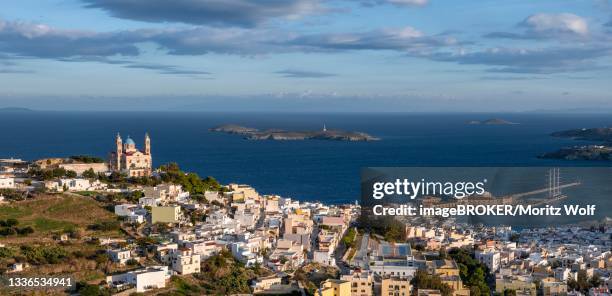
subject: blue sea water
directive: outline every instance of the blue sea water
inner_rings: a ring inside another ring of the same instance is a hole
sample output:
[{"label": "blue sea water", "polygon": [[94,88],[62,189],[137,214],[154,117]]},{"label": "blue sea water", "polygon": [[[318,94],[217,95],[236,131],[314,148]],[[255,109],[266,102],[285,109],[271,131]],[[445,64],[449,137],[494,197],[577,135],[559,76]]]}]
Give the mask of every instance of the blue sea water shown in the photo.
[{"label": "blue sea water", "polygon": [[[196,172],[202,176],[212,176],[224,183],[234,182],[250,184],[263,194],[278,194],[303,200],[316,200],[338,203],[359,200],[360,168],[372,166],[586,166],[610,166],[602,162],[549,160],[537,159],[537,155],[581,142],[550,137],[550,132],[576,128],[610,126],[612,119],[611,115],[559,114],[433,114],[392,113],[364,114],[248,113],[144,112],[6,112],[0,113],[0,125],[3,131],[0,140],[0,158],[13,157],[31,160],[47,157],[58,157],[83,154],[105,157],[114,147],[114,138],[118,131],[124,137],[130,136],[142,147],[144,132],[151,134],[153,159],[156,166],[168,162],[177,162],[184,170]],[[235,135],[209,132],[209,128],[228,122],[262,129],[277,128],[292,130],[313,130],[322,128],[363,131],[383,139],[376,142],[351,142],[318,140],[298,141],[249,141]],[[501,118],[521,124],[515,125],[467,125],[467,120],[483,120],[490,118]]]}]

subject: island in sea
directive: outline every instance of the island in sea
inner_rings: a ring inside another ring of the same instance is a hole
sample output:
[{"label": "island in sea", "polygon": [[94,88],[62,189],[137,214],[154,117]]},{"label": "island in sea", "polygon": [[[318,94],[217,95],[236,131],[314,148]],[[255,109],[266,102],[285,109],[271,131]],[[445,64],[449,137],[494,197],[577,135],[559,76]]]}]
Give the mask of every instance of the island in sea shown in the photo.
[{"label": "island in sea", "polygon": [[241,135],[250,140],[307,140],[311,139],[326,140],[351,141],[376,141],[381,139],[362,132],[335,130],[329,130],[324,126],[323,130],[313,131],[289,131],[278,129],[269,129],[261,131],[254,128],[230,124],[215,127],[210,129],[210,131]]},{"label": "island in sea", "polygon": [[476,120],[472,120],[467,122],[467,124],[474,125],[510,125],[519,124],[514,122],[513,122],[502,119],[496,118],[491,118],[493,119],[482,120],[484,121]]},{"label": "island in sea", "polygon": [[573,160],[593,160],[608,161],[612,160],[612,128],[605,127],[601,128],[589,128],[575,129],[555,132],[550,135],[554,137],[576,139],[574,140],[601,142],[601,145],[579,145],[571,147],[565,147],[556,151],[543,154],[538,157],[543,158]]}]

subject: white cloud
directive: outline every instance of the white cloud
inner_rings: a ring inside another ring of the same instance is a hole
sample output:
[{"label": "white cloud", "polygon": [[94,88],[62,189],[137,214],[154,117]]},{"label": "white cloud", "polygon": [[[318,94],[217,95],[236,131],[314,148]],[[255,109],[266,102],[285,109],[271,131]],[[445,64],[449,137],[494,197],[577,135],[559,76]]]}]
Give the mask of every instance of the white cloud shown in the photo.
[{"label": "white cloud", "polygon": [[366,6],[373,6],[386,4],[390,4],[398,6],[415,6],[419,7],[426,6],[429,2],[429,0],[355,0],[353,1],[358,1],[362,4]]},{"label": "white cloud", "polygon": [[429,0],[387,0],[389,3],[397,5],[419,6],[424,6],[428,4],[429,2]]},{"label": "white cloud", "polygon": [[583,18],[577,15],[569,13],[552,14],[541,13],[530,16],[521,23],[534,32],[539,33],[569,33],[584,36],[589,35],[589,29],[587,21]]}]

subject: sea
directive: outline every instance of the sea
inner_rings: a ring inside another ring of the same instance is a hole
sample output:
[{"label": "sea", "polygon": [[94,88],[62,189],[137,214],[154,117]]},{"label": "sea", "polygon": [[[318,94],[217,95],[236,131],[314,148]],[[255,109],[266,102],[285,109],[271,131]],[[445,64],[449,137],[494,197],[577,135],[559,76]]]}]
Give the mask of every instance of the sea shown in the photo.
[{"label": "sea", "polygon": [[[551,132],[568,129],[611,126],[612,116],[608,114],[582,114],[522,113],[496,114],[468,113],[230,113],[182,112],[67,112],[33,111],[29,112],[0,112],[0,158],[18,158],[29,160],[50,157],[67,157],[73,155],[91,155],[105,158],[114,147],[115,136],[119,132],[124,139],[129,136],[142,148],[145,132],[151,136],[153,160],[156,166],[170,162],[177,162],[183,170],[195,172],[203,177],[212,176],[224,184],[231,183],[249,184],[262,194],[276,194],[301,200],[335,203],[352,203],[360,198],[360,170],[367,167],[440,166],[611,166],[609,162],[538,159],[538,155],[567,146],[584,144],[588,142],[550,137]],[[382,139],[374,142],[355,142],[320,140],[288,141],[254,141],[245,139],[240,136],[213,132],[208,129],[223,124],[237,124],[260,129],[315,130],[324,128],[365,132]],[[506,125],[469,125],[466,121],[499,118],[520,124]]]}]

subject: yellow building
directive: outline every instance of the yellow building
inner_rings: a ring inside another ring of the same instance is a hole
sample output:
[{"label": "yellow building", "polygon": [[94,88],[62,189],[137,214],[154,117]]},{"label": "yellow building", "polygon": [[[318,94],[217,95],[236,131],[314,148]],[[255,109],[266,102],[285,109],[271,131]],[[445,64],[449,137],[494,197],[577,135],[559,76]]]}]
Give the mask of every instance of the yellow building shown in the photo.
[{"label": "yellow building", "polygon": [[160,207],[152,207],[151,218],[151,223],[176,223],[180,221],[181,215],[181,211],[180,206],[162,206]]},{"label": "yellow building", "polygon": [[542,293],[543,296],[552,296],[567,295],[568,292],[567,283],[558,281],[554,278],[549,277],[549,278],[542,279],[541,283]]},{"label": "yellow building", "polygon": [[321,283],[321,287],[315,292],[314,296],[351,296],[351,282],[342,280],[329,279]]},{"label": "yellow building", "polygon": [[410,283],[408,279],[396,278],[386,278],[382,280],[381,287],[381,296],[410,296],[411,287]]},{"label": "yellow building", "polygon": [[457,264],[454,260],[434,260],[433,263],[434,274],[438,275],[443,283],[447,285],[453,289],[453,296],[469,296],[470,292],[468,288],[464,287],[462,281],[460,277],[460,270]]},{"label": "yellow building", "polygon": [[505,289],[511,290],[515,290],[517,293],[517,295],[528,295],[535,296],[537,295],[536,286],[532,281],[530,277],[518,276],[506,276],[502,277],[496,278],[496,293],[503,293]]},{"label": "yellow building", "polygon": [[459,275],[455,275],[451,276],[440,276],[441,281],[453,289],[452,295],[455,296],[469,296],[470,292],[469,288],[463,286],[463,283]]},{"label": "yellow building", "polygon": [[417,296],[442,296],[441,291],[436,289],[419,289],[417,293]]},{"label": "yellow building", "polygon": [[437,260],[435,261],[434,262],[434,267],[435,271],[434,273],[440,276],[459,276],[460,272],[459,268],[457,264],[454,260]]},{"label": "yellow building", "polygon": [[351,282],[351,296],[369,296],[373,295],[373,289],[374,279],[372,271],[367,271],[355,271],[349,275],[344,275],[340,278],[343,280]]}]

